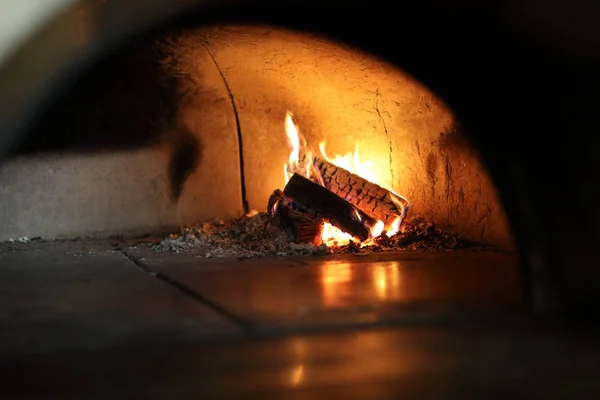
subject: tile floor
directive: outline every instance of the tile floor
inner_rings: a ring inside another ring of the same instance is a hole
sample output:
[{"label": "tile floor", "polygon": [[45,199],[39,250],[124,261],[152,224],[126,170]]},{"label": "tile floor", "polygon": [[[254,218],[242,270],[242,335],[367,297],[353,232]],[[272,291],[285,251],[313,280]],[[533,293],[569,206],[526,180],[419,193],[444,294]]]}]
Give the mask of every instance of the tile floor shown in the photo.
[{"label": "tile floor", "polygon": [[412,253],[246,260],[206,260],[183,255],[158,253],[143,247],[111,246],[103,242],[69,242],[13,244],[0,246],[0,377],[0,398],[330,398],[496,398],[541,396],[562,398],[600,393],[596,378],[600,373],[600,350],[592,338],[537,324],[525,313],[513,255],[465,250],[448,253]]}]

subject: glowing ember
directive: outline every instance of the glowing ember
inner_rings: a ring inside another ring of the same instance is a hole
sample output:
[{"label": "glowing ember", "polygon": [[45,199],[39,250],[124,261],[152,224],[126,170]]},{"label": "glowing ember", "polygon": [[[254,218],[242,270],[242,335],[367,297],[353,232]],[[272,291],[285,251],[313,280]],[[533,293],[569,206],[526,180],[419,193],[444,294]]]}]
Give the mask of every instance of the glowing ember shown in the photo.
[{"label": "glowing ember", "polygon": [[390,237],[397,233],[398,233],[399,229],[400,229],[401,217],[398,217],[392,224],[389,231],[387,231],[387,236]]},{"label": "glowing ember", "polygon": [[372,237],[378,237],[381,235],[385,228],[383,221],[380,220],[370,229]]},{"label": "glowing ember", "polygon": [[330,247],[335,246],[341,246],[347,244],[354,239],[351,235],[340,230],[334,226],[328,223],[324,223],[323,230],[321,235],[321,239],[323,243]]},{"label": "glowing ember", "polygon": [[[392,182],[382,182],[369,160],[361,161],[359,151],[357,147],[353,151],[343,155],[339,155],[327,156],[325,149],[325,140],[319,144],[319,149],[323,158],[329,162],[348,171],[357,175],[390,191],[393,202],[399,205],[399,209],[405,209],[399,200],[402,197],[398,195],[391,189]],[[285,131],[288,144],[291,150],[288,161],[284,166],[284,177],[286,185],[291,176],[289,170],[296,171],[299,163],[300,145],[300,139],[297,128],[292,119],[293,114],[288,111],[285,118]],[[342,231],[329,223],[325,223],[323,229],[321,237],[323,243],[329,246],[342,246],[354,241],[361,246],[368,246],[374,244],[372,239],[363,242],[362,243],[349,234]],[[374,225],[369,228],[371,233],[372,238],[378,237],[385,231],[387,236],[392,236],[398,232],[403,217],[398,217],[391,225],[386,227],[383,221],[380,220]],[[307,162],[305,177],[310,178],[311,170],[311,165]],[[360,215],[357,211],[356,216],[359,221],[363,221]],[[308,159],[312,159],[312,154],[308,153]],[[323,183],[319,174],[317,174],[322,185]]]}]

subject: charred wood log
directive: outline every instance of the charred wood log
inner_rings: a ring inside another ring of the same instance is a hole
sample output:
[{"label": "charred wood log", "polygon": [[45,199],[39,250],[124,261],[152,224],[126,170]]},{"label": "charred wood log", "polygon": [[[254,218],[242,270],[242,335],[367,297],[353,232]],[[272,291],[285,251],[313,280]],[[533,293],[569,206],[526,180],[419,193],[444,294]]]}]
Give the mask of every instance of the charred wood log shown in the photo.
[{"label": "charred wood log", "polygon": [[314,156],[308,152],[301,152],[297,168],[293,172],[301,173],[307,170],[307,164],[312,164],[315,173],[311,176],[312,180],[323,184],[325,188],[352,204],[359,210],[374,219],[383,221],[386,227],[390,226],[399,216],[401,223],[408,211],[408,202],[403,198],[382,187],[331,163],[319,156]]},{"label": "charred wood log", "polygon": [[274,217],[277,211],[280,204],[284,204],[287,200],[289,203],[289,199],[286,199],[286,198],[283,193],[280,189],[276,189],[270,197],[268,201],[267,212],[271,217]]},{"label": "charred wood log", "polygon": [[321,237],[324,220],[315,217],[310,214],[293,209],[293,204],[292,200],[286,197],[281,190],[276,189],[269,199],[267,210],[272,219],[274,225],[283,230],[288,232],[295,243],[309,243],[317,246],[321,244]]},{"label": "charred wood log", "polygon": [[328,222],[339,229],[361,240],[365,240],[371,237],[371,228],[376,225],[376,220],[358,209],[347,201],[320,185],[296,173],[290,179],[283,192],[283,204],[291,208],[296,208],[300,211],[309,214],[313,217]]},{"label": "charred wood log", "polygon": [[320,218],[316,218],[309,214],[292,209],[286,206],[280,206],[277,211],[280,223],[280,227],[287,230],[292,233],[295,243],[309,243],[318,246],[321,244],[321,237],[323,229],[323,225],[324,221]]}]

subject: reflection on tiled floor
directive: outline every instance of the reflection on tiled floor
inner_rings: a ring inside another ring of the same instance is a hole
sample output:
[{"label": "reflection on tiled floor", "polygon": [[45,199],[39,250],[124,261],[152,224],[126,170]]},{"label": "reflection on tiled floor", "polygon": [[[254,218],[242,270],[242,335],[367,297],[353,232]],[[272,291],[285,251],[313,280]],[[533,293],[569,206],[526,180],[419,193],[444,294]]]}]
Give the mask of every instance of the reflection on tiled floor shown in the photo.
[{"label": "reflection on tiled floor", "polygon": [[336,259],[311,257],[288,259],[265,259],[238,261],[191,259],[187,256],[169,255],[141,249],[128,249],[146,267],[184,285],[238,315],[242,315],[261,326],[306,326],[357,323],[374,323],[380,321],[412,321],[451,315],[512,310],[519,307],[521,300],[516,267],[513,256],[498,253],[465,251],[450,253],[418,254],[374,255],[365,257],[347,256]]},{"label": "reflection on tiled floor", "polygon": [[539,325],[521,313],[521,298],[513,256],[491,252],[411,253],[340,257],[246,260],[205,260],[135,248],[112,248],[77,242],[16,244],[0,248],[0,376],[0,398],[274,398],[503,398],[527,397],[596,398],[599,392],[600,348],[591,339]]},{"label": "reflection on tiled floor", "polygon": [[361,399],[595,399],[600,392],[599,371],[600,349],[597,342],[589,338],[571,337],[546,329],[531,329],[514,321],[501,319],[484,329],[471,327],[449,328],[351,330],[269,339],[180,346],[176,343],[132,349],[124,345],[102,351],[71,352],[55,357],[28,357],[15,361],[0,360],[0,370],[3,380],[0,390],[1,398],[52,398],[151,399],[212,398]]}]

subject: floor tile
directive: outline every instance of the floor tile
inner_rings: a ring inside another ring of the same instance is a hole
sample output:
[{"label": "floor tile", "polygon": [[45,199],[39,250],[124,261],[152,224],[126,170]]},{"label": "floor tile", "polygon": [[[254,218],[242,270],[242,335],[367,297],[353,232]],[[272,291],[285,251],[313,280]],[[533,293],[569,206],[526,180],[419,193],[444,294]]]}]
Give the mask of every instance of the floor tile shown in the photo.
[{"label": "floor tile", "polygon": [[29,353],[50,353],[72,349],[107,348],[123,342],[133,345],[169,341],[192,342],[199,339],[213,336],[238,334],[240,330],[222,316],[147,273],[127,259],[122,253],[104,248],[83,247],[67,244],[32,246],[3,252],[0,256],[0,350],[4,357]]},{"label": "floor tile", "polygon": [[285,326],[290,327],[301,326],[305,327],[354,323],[365,324],[403,320],[410,323],[451,315],[512,310],[520,306],[521,298],[514,256],[491,252],[407,253],[365,256],[327,257],[308,257],[277,259],[260,259],[240,261],[202,259],[183,255],[163,253],[138,248],[129,250],[148,268],[181,283],[236,314],[252,320],[261,327]]}]

